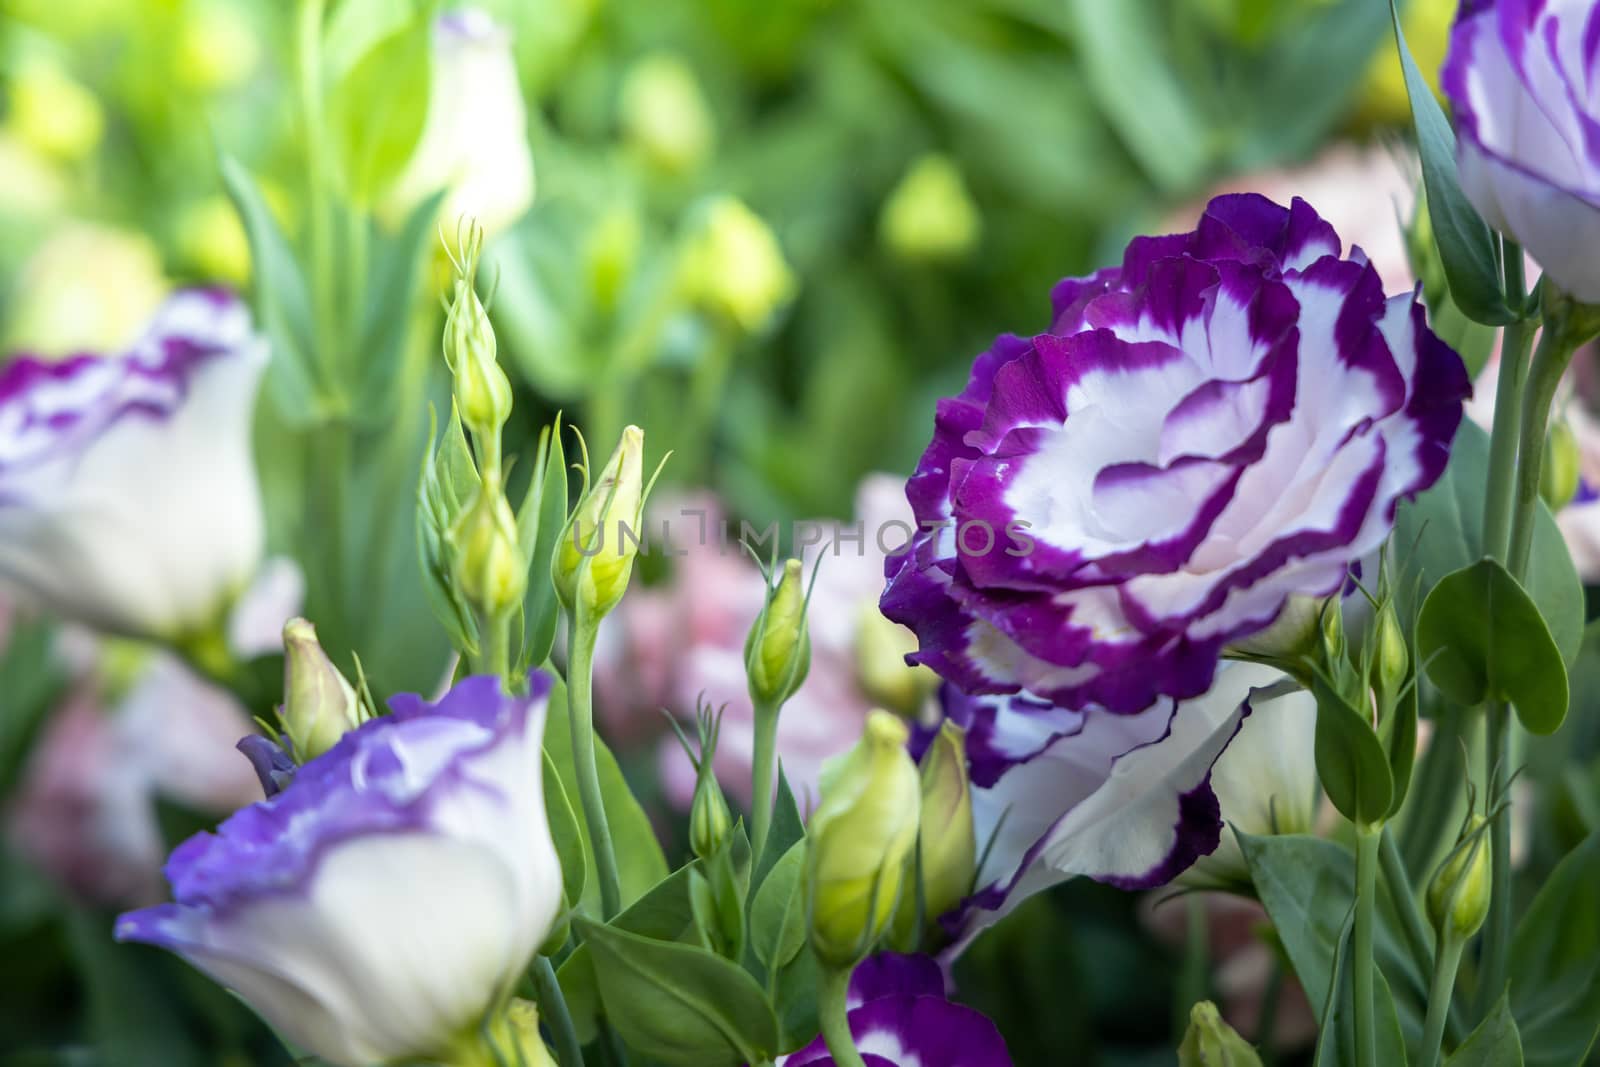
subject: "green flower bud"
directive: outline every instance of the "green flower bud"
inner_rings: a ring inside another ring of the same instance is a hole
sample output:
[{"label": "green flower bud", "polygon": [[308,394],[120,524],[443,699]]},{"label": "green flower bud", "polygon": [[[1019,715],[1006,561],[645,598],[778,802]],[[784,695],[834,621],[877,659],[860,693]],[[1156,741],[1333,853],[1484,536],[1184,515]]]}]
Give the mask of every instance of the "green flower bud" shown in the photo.
[{"label": "green flower bud", "polygon": [[522,551],[515,517],[496,477],[484,477],[472,500],[456,519],[449,533],[455,566],[453,580],[468,603],[488,618],[500,617],[521,604],[528,581],[528,563]]},{"label": "green flower bud", "polygon": [[904,656],[918,649],[918,641],[910,629],[886,618],[874,602],[863,605],[855,634],[857,681],[863,693],[873,702],[905,716],[914,716],[938,684],[938,676],[925,666],[907,664]]},{"label": "green flower bud", "polygon": [[526,999],[514,998],[490,1024],[486,1035],[477,1027],[464,1037],[457,1051],[445,1060],[446,1067],[493,1067],[497,1064],[515,1064],[521,1067],[556,1067],[557,1062],[541,1037],[537,1004]]},{"label": "green flower bud", "polygon": [[642,516],[645,494],[642,475],[643,433],[637,426],[628,426],[606,465],[571,514],[552,559],[552,578],[560,600],[570,610],[581,608],[592,618],[602,618],[619,602],[627,588],[642,532]]},{"label": "green flower bud", "polygon": [[284,704],[279,710],[279,717],[297,759],[304,763],[330,750],[345,733],[361,724],[363,717],[359,699],[354,689],[334,665],[318,642],[314,626],[304,618],[293,618],[285,625],[283,633],[285,656]]},{"label": "green flower bud", "polygon": [[1566,418],[1559,417],[1552,421],[1545,445],[1539,488],[1540,495],[1552,511],[1559,511],[1572,501],[1579,488],[1581,456],[1575,434]]},{"label": "green flower bud", "polygon": [[691,848],[695,856],[704,859],[718,851],[726,840],[733,824],[729,806],[710,766],[711,761],[708,756],[704,761],[698,777],[691,807],[689,831]]},{"label": "green flower bud", "polygon": [[1403,632],[1391,602],[1385,602],[1378,612],[1375,634],[1376,649],[1372,665],[1372,683],[1379,693],[1389,696],[1397,694],[1406,681],[1409,664],[1409,654]]},{"label": "green flower bud", "polygon": [[920,767],[921,797],[919,842],[925,917],[930,923],[954,908],[970,893],[976,871],[977,851],[965,746],[965,730],[947,719],[923,756]]},{"label": "green flower bud", "polygon": [[1337,662],[1345,658],[1347,647],[1342,615],[1342,607],[1337,596],[1327,598],[1320,613],[1320,631],[1323,651],[1329,662]]},{"label": "green flower bud", "polygon": [[885,203],[879,222],[880,239],[896,256],[913,261],[948,261],[961,259],[975,247],[981,228],[981,220],[956,163],[945,155],[928,154],[917,160],[899,182]]},{"label": "green flower bud", "polygon": [[657,54],[639,59],[626,74],[621,91],[621,124],[628,144],[651,166],[669,174],[684,174],[697,168],[711,152],[715,136],[711,115],[693,71],[676,56]]},{"label": "green flower bud", "polygon": [[917,771],[905,749],[909,728],[890,712],[875,710],[869,715],[861,741],[850,751],[828,762],[821,775],[821,803],[811,819],[807,837],[807,883],[810,942],[824,966],[847,968],[864,957],[883,933],[897,906],[907,859],[915,841],[919,823],[920,791]]},{"label": "green flower bud", "polygon": [[631,204],[611,206],[598,221],[589,235],[584,248],[584,259],[590,292],[597,308],[604,314],[610,314],[618,308],[627,285],[637,267],[642,236],[639,212]]},{"label": "green flower bud", "polygon": [[745,660],[749,693],[757,707],[775,708],[791,697],[804,681],[810,665],[810,639],[805,615],[806,597],[800,560],[789,558],[775,587],[769,590],[766,606],[749,633],[745,646]]},{"label": "green flower bud", "polygon": [[686,296],[707,311],[720,316],[748,333],[759,332],[791,297],[797,282],[775,236],[765,222],[742,202],[729,196],[714,201],[705,212],[703,224],[686,245],[679,278]]},{"label": "green flower bud", "polygon": [[[454,395],[463,422],[476,434],[492,434],[498,432],[508,419],[512,408],[512,391],[508,378],[496,360],[497,346],[495,334],[486,311],[475,292],[469,275],[455,279],[453,297],[443,333],[444,356],[453,376]],[[468,250],[468,271],[475,263],[476,250]]]},{"label": "green flower bud", "polygon": [[1291,593],[1277,617],[1269,626],[1232,646],[1236,650],[1254,657],[1276,661],[1290,661],[1316,653],[1322,635],[1319,628],[1328,598]]},{"label": "green flower bud", "polygon": [[1490,905],[1490,851],[1487,832],[1481,830],[1485,822],[1482,816],[1473,814],[1456,847],[1437,871],[1427,889],[1426,900],[1429,918],[1442,942],[1447,936],[1463,939],[1472,937],[1483,924]]},{"label": "green flower bud", "polygon": [[1178,1067],[1260,1067],[1261,1061],[1254,1048],[1223,1020],[1214,1004],[1208,1000],[1194,1004],[1191,1012],[1190,1025],[1178,1050]]}]

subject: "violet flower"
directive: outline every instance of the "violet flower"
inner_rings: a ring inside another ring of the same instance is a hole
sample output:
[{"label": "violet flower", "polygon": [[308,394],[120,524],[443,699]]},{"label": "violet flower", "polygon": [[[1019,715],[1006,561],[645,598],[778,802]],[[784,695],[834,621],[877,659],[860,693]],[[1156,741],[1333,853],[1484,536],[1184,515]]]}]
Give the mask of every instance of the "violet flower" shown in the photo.
[{"label": "violet flower", "polygon": [[1285,208],[1253,194],[1214,198],[1193,232],[1132,241],[1120,266],[1057,284],[1051,331],[1029,339],[1006,334],[976,361],[966,391],[939,404],[934,437],[906,491],[923,529],[910,553],[888,561],[884,613],[918,632],[921,648],[913,657],[973,693],[1031,692],[1057,703],[1140,714],[1160,697],[1193,698],[1207,692],[1224,647],[1269,627],[1292,595],[1328,596],[1343,583],[1350,563],[1377,549],[1388,535],[1398,501],[1431,485],[1443,470],[1469,385],[1460,358],[1429,331],[1414,293],[1385,299],[1381,280],[1358,249],[1342,259],[1339,237],[1303,200]]},{"label": "violet flower", "polygon": [[1441,86],[1453,105],[1458,135],[1457,153],[1462,189],[1490,226],[1519,241],[1561,289],[1584,302],[1600,302],[1600,262],[1593,253],[1600,240],[1600,109],[1591,88],[1600,72],[1600,26],[1593,3],[1583,0],[1463,0],[1441,75]]},{"label": "violet flower", "polygon": [[541,745],[550,679],[535,671],[527,697],[507,697],[493,676],[468,677],[433,706],[410,694],[391,700],[392,714],[368,721],[299,769],[287,788],[177,847],[165,868],[176,902],[126,914],[117,923],[116,938],[167,947],[242,997],[294,1045],[342,1067],[411,1058],[445,1058],[474,1039],[489,1008],[510,992],[562,907],[561,873],[544,810]]},{"label": "violet flower", "polygon": [[[852,972],[847,1001],[847,1017],[852,1036],[867,1067],[902,1067],[913,1063],[921,1067],[1010,1067],[1011,1060],[1001,1035],[990,1020],[974,1009],[946,1000],[944,974],[938,964],[929,957],[883,953],[867,958]],[[820,1037],[793,1054],[777,1059],[778,1067],[833,1067],[835,1062]]]},{"label": "violet flower", "polygon": [[10,584],[64,618],[125,635],[178,640],[215,623],[256,574],[265,544],[262,505],[251,449],[252,412],[268,345],[251,330],[249,312],[235,297],[219,291],[191,290],[168,299],[141,340],[121,356],[80,356],[54,364],[23,357],[0,370],[0,582]]}]

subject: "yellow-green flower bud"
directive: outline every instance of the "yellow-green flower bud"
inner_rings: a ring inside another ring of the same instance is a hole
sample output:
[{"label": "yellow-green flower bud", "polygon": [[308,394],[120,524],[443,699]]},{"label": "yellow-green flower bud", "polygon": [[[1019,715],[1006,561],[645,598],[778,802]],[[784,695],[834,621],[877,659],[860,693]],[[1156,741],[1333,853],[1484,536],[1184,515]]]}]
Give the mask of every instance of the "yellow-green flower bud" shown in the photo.
[{"label": "yellow-green flower bud", "polygon": [[725,196],[712,203],[705,212],[703,224],[686,246],[680,277],[685,295],[708,311],[721,316],[748,333],[759,332],[794,293],[795,278],[772,231],[763,220],[741,201]]},{"label": "yellow-green flower bud", "polygon": [[769,590],[766,606],[749,633],[745,647],[745,659],[749,693],[757,707],[774,708],[790,698],[802,683],[809,669],[810,657],[810,640],[805,614],[806,596],[800,560],[789,558],[775,587]]},{"label": "yellow-green flower bud", "polygon": [[528,580],[528,563],[522,552],[515,518],[496,477],[485,477],[468,507],[460,513],[449,533],[454,551],[456,585],[470,604],[486,617],[499,618],[521,604]]},{"label": "yellow-green flower bud", "polygon": [[1427,889],[1426,900],[1429,918],[1442,941],[1446,936],[1463,939],[1472,937],[1483,924],[1490,905],[1490,851],[1487,833],[1481,830],[1485,821],[1482,816],[1473,814],[1456,848],[1434,876]]},{"label": "yellow-green flower bud", "polygon": [[710,114],[692,69],[672,55],[656,54],[639,59],[627,73],[621,90],[621,123],[628,144],[639,152],[648,164],[668,174],[684,174],[696,168],[710,154],[715,133]]},{"label": "yellow-green flower bud", "polygon": [[318,642],[314,626],[304,618],[294,618],[285,625],[283,635],[285,654],[285,702],[279,711],[280,720],[297,759],[303,762],[313,759],[332,748],[345,733],[359,725],[363,717],[358,697],[354,689],[334,665]]},{"label": "yellow-green flower bud", "polygon": [[256,31],[243,10],[232,4],[208,0],[204,3],[189,5],[178,33],[172,74],[183,84],[200,91],[214,91],[240,85],[251,77],[259,65],[261,47]]},{"label": "yellow-green flower bud", "polygon": [[914,716],[938,684],[938,676],[925,666],[907,664],[904,656],[917,650],[917,639],[911,629],[885,618],[874,602],[863,606],[855,633],[857,680],[864,694],[874,703],[906,716]]},{"label": "yellow-green flower bud", "polygon": [[644,432],[636,426],[628,426],[610,459],[572,513],[552,559],[552,579],[562,604],[570,610],[581,609],[596,620],[612,610],[625,593],[643,532],[642,519],[645,491],[642,474]]},{"label": "yellow-green flower bud", "polygon": [[698,777],[691,807],[689,831],[691,849],[695,856],[704,859],[715,853],[726,840],[732,825],[730,809],[723,793],[708,763],[701,771]]},{"label": "yellow-green flower bud", "polygon": [[977,848],[965,746],[965,730],[947,719],[925,752],[921,761],[920,858],[926,918],[931,921],[955,908],[970,893],[976,870]]},{"label": "yellow-green flower bud", "polygon": [[1316,653],[1321,639],[1319,627],[1328,599],[1300,594],[1290,594],[1276,618],[1269,626],[1232,646],[1237,651],[1259,658],[1275,661],[1290,661]]},{"label": "yellow-green flower bud", "polygon": [[848,967],[862,959],[882,934],[896,908],[906,866],[919,826],[920,789],[917,771],[905,749],[909,728],[890,712],[875,710],[869,715],[862,738],[852,750],[828,762],[821,776],[821,803],[811,819],[807,837],[807,883],[810,941],[820,961],[828,967]]},{"label": "yellow-green flower bud", "polygon": [[1337,596],[1328,598],[1320,613],[1320,630],[1323,650],[1329,662],[1336,662],[1344,658],[1347,647],[1342,615],[1342,606]]},{"label": "yellow-green flower bud", "polygon": [[218,195],[197,202],[183,212],[178,225],[178,241],[184,256],[204,277],[240,285],[250,281],[251,257],[247,234],[236,210],[226,198]]},{"label": "yellow-green flower bud", "polygon": [[928,154],[917,160],[906,173],[885,202],[879,224],[880,238],[893,253],[907,260],[947,261],[961,259],[975,247],[981,228],[981,221],[958,167],[949,157],[939,154]]},{"label": "yellow-green flower bud", "polygon": [[495,334],[485,309],[475,293],[470,277],[458,277],[454,284],[454,294],[443,333],[444,356],[453,376],[454,395],[463,421],[475,434],[497,433],[508,419],[512,408],[511,384],[496,359],[497,347]]},{"label": "yellow-green flower bud", "polygon": [[1539,493],[1551,511],[1557,511],[1569,504],[1577,493],[1580,479],[1581,455],[1575,434],[1566,418],[1558,417],[1552,422],[1546,442],[1541,472]]},{"label": "yellow-green flower bud", "polygon": [[1178,1050],[1178,1067],[1260,1067],[1261,1062],[1253,1047],[1222,1019],[1215,1005],[1208,1000],[1194,1004],[1191,1012],[1190,1025]]},{"label": "yellow-green flower bud", "polygon": [[594,226],[585,244],[584,257],[590,292],[596,307],[604,314],[610,314],[619,306],[626,287],[637,265],[642,235],[639,213],[632,204],[611,206]]},{"label": "yellow-green flower bud", "polygon": [[1375,636],[1376,647],[1372,667],[1372,682],[1379,693],[1391,697],[1397,694],[1405,684],[1409,665],[1409,654],[1404,636],[1392,603],[1386,602],[1378,611]]},{"label": "yellow-green flower bud", "polygon": [[[487,1067],[496,1063],[516,1064],[520,1067],[556,1067],[557,1062],[540,1035],[537,1004],[526,999],[514,998],[508,1004],[502,1014],[492,1022],[487,1036],[476,1027],[465,1038],[455,1055],[446,1058],[447,1067]],[[493,1047],[486,1047],[485,1036]]]}]

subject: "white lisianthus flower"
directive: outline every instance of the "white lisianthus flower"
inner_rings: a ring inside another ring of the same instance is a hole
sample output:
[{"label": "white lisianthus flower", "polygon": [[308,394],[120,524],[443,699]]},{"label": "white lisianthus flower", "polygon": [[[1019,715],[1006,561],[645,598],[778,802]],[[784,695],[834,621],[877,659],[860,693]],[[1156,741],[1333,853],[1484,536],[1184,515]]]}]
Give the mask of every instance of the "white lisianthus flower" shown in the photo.
[{"label": "white lisianthus flower", "polygon": [[534,164],[527,134],[528,120],[508,32],[480,9],[458,9],[442,15],[433,26],[430,97],[423,131],[410,160],[384,197],[383,214],[400,219],[440,189],[449,189],[439,216],[449,224],[462,217],[474,218],[490,237],[512,226],[532,205],[535,187]]},{"label": "white lisianthus flower", "polygon": [[116,938],[167,947],[243,998],[294,1045],[340,1067],[429,1059],[449,1061],[477,1040],[485,1017],[504,1003],[562,907],[562,877],[544,806],[542,740],[551,679],[534,671],[527,696],[507,696],[494,676],[468,677],[433,705],[409,694],[391,700],[391,712],[348,732],[330,751],[300,767],[285,789],[177,847],[165,868],[176,902],[125,914],[117,921]]},{"label": "white lisianthus flower", "polygon": [[82,356],[56,363],[20,358],[0,372],[0,584],[13,586],[64,618],[125,635],[179,640],[216,625],[258,571],[264,546],[262,502],[251,450],[251,422],[259,381],[268,357],[267,342],[252,331],[248,309],[234,297],[221,291],[193,290],[177,294],[162,306],[146,334],[123,355]]}]

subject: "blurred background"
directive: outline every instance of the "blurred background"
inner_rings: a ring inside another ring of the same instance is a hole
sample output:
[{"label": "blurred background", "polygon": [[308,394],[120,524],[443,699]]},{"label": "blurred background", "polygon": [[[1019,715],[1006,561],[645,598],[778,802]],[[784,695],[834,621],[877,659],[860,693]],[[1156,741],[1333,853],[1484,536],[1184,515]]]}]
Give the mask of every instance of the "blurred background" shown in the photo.
[{"label": "blurred background", "polygon": [[[533,204],[493,235],[488,254],[501,359],[519,390],[510,448],[523,447],[558,410],[604,455],[628,421],[644,426],[652,457],[674,450],[662,483],[738,523],[850,517],[869,473],[908,474],[928,439],[935,399],[959,391],[971,360],[1000,332],[1044,330],[1054,282],[1115,261],[1130,235],[1191,225],[1205,196],[1228,187],[1304,196],[1372,254],[1391,291],[1411,284],[1399,224],[1410,212],[1409,118],[1385,3],[1350,0],[479,0],[509,35],[537,177]],[[5,0],[0,29],[0,355],[119,351],[172,287],[214,283],[254,292],[260,265],[218,160],[237,160],[292,248],[306,241],[306,141],[295,96],[294,5],[266,0]],[[246,711],[146,649],[89,636],[8,609],[0,595],[0,1064],[269,1065],[286,1059],[246,1010],[173,958],[110,943],[110,915],[161,895],[159,860],[174,842],[256,794],[232,741],[249,726]],[[1199,974],[1184,970],[1183,925],[1152,916],[1149,902],[1087,883],[1039,899],[982,941],[962,964],[963,990],[997,1020],[1019,1063],[1144,1064],[1172,1063],[1180,981],[1256,1013],[1271,999],[1274,1041],[1292,1058],[1306,1031],[1290,992],[1279,1012],[1271,953],[1250,913],[1220,912]],[[680,713],[689,679],[663,677],[697,650],[662,646],[676,595],[719,597],[718,576],[652,558],[641,569],[638,612],[613,624],[614,691],[602,693],[607,731],[670,836],[677,828],[670,762],[659,754],[660,705]],[[382,626],[349,631],[379,692],[432,687],[443,669],[444,640],[418,594],[408,495],[371,513],[405,541],[377,582],[394,590]],[[291,558],[304,542],[303,458],[290,446],[283,392],[258,413],[258,454],[277,550]],[[425,54],[411,80],[392,56],[365,109],[331,120],[360,126],[391,108],[420,116],[429,109]],[[1452,2],[1411,0],[1405,22],[1421,68],[1438,69]],[[393,4],[345,0],[331,5],[329,49],[342,47],[341,27],[370,41]],[[438,273],[406,315],[436,373]],[[426,442],[426,409],[397,438],[409,489]],[[468,96],[448,105],[446,125],[471,132],[483,102]],[[708,642],[749,622],[695,618],[686,640]],[[279,581],[283,598],[320,595],[290,563]],[[381,201],[372,205],[379,238],[394,224]]]}]

